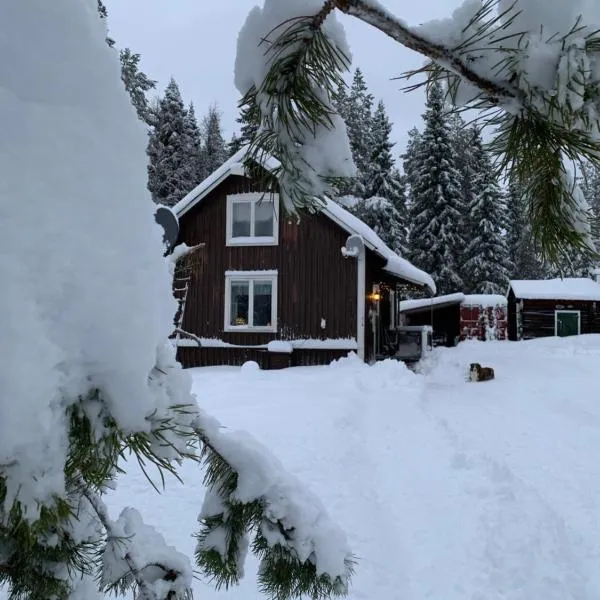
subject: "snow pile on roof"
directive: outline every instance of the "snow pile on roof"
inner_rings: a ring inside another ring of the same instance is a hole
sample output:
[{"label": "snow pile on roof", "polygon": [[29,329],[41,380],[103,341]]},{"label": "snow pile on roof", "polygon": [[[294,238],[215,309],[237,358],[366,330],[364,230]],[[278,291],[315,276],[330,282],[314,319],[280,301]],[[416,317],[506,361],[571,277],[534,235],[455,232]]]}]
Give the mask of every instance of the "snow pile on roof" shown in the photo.
[{"label": "snow pile on roof", "polygon": [[507,300],[503,295],[489,294],[474,294],[466,295],[462,293],[455,293],[431,298],[406,300],[399,303],[399,308],[400,312],[404,312],[445,305],[460,304],[466,306],[488,307],[507,306]]},{"label": "snow pile on roof", "polygon": [[406,300],[399,302],[399,311],[402,312],[443,305],[459,304],[463,302],[465,298],[465,295],[461,293],[456,293],[430,298]]},{"label": "snow pile on roof", "polygon": [[567,300],[600,301],[600,284],[588,278],[567,278],[563,279],[539,280],[511,280],[510,285],[517,299],[534,299]]},{"label": "snow pile on roof", "polygon": [[[428,287],[431,292],[435,294],[436,286],[430,275],[419,269],[407,260],[399,256],[389,248],[371,228],[334,201],[326,200],[322,210],[327,216],[351,234],[358,234],[363,238],[365,245],[378,254],[387,261],[384,269],[392,274],[415,284]],[[244,146],[218,169],[189,193],[172,208],[179,217],[186,213],[197,204],[220,183],[228,176],[233,174],[244,175],[243,162],[247,152],[247,146]],[[274,157],[266,157],[263,165],[266,169],[273,170],[280,164]]]},{"label": "snow pile on roof", "polygon": [[147,172],[146,133],[121,82],[118,54],[106,46],[105,33],[92,1],[20,2],[4,3],[0,23],[0,45],[7,59],[0,65],[0,93],[3,117],[0,144],[0,305],[3,358],[0,367],[0,462],[7,487],[8,508],[17,494],[34,519],[42,503],[64,493],[64,467],[68,445],[66,407],[94,388],[100,389],[113,416],[125,431],[149,430],[148,415],[173,402],[163,389],[150,389],[149,376],[157,361],[158,347],[167,340],[177,306],[171,292],[172,275],[163,256],[162,231],[153,218],[155,208],[146,189]]},{"label": "snow pile on roof", "polygon": [[505,296],[497,294],[470,294],[465,296],[465,299],[463,300],[462,305],[467,306],[491,307],[502,306],[507,306],[507,299]]}]

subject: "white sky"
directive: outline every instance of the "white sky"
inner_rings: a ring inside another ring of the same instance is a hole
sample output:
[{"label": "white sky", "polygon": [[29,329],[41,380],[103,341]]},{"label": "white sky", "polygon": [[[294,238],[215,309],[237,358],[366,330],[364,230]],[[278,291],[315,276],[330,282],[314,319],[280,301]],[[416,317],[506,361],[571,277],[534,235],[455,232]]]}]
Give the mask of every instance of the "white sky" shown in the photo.
[{"label": "white sky", "polygon": [[[238,93],[233,84],[233,73],[237,36],[248,12],[260,0],[104,0],[108,10],[110,32],[119,47],[128,47],[142,55],[142,67],[157,83],[161,94],[172,75],[176,78],[186,102],[194,101],[197,115],[202,116],[210,105],[216,103],[222,112],[226,139],[237,129],[236,125]],[[405,83],[390,79],[406,70],[423,64],[422,57],[404,48],[383,34],[352,18],[341,16],[353,54],[353,68],[357,66],[363,71],[370,89],[377,99],[382,98],[394,125],[395,157],[403,151],[406,141],[406,132],[415,125],[420,127],[423,108],[422,92],[405,93],[399,90]],[[431,19],[449,16],[460,0],[381,0],[385,7],[410,24],[415,25]]]}]

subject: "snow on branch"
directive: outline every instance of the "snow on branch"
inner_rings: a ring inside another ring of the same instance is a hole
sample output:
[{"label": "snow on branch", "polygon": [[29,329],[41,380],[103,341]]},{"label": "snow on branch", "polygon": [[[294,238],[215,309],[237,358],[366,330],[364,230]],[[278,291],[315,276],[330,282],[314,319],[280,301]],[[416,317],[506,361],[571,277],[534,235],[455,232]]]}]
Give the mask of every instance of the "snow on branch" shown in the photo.
[{"label": "snow on branch", "polygon": [[422,67],[405,74],[405,78],[421,75],[425,80],[408,89],[441,81],[455,109],[470,108],[478,109],[484,124],[495,128],[496,135],[491,146],[499,171],[506,171],[509,180],[525,191],[534,237],[545,259],[556,262],[561,254],[569,253],[574,247],[588,254],[594,249],[580,221],[588,218],[579,194],[569,183],[571,166],[587,160],[600,168],[597,144],[600,139],[600,33],[593,23],[594,15],[580,2],[547,2],[543,7],[535,0],[464,0],[451,17],[412,28],[389,12],[377,0],[279,0],[264,0],[264,7],[252,10],[241,32],[236,65],[236,83],[246,103],[254,106],[261,115],[261,127],[250,145],[250,157],[258,161],[268,153],[281,161],[275,182],[283,190],[287,209],[319,209],[335,178],[348,177],[348,139],[330,99],[343,82],[342,73],[349,67],[350,53],[333,8],[365,22],[430,60]]},{"label": "snow on branch", "polygon": [[512,101],[521,97],[522,93],[516,88],[510,85],[502,84],[482,75],[473,69],[465,59],[446,45],[429,38],[423,33],[410,28],[406,23],[389,12],[380,4],[371,0],[335,0],[336,6],[344,13],[357,18],[381,31],[404,46],[417,52],[439,63],[464,78],[489,96],[490,101],[494,103]]},{"label": "snow on branch", "polygon": [[117,521],[113,521],[108,514],[108,510],[101,497],[86,486],[81,479],[82,492],[89,502],[106,532],[107,542],[103,553],[102,568],[102,585],[108,590],[124,590],[135,584],[138,589],[137,600],[159,600],[187,598],[190,594],[193,573],[187,557],[166,544],[164,538],[154,528],[143,523],[141,516],[134,508],[125,508]]},{"label": "snow on branch", "polygon": [[201,413],[196,422],[196,429],[203,445],[203,458],[207,469],[205,479],[208,490],[199,519],[202,527],[197,539],[196,560],[203,572],[220,586],[228,587],[241,579],[245,557],[252,537],[252,551],[260,558],[259,585],[269,596],[282,600],[306,594],[312,597],[346,594],[354,563],[345,535],[332,521],[319,500],[296,479],[287,473],[279,461],[262,445],[251,436],[241,432],[223,432],[217,421]]}]

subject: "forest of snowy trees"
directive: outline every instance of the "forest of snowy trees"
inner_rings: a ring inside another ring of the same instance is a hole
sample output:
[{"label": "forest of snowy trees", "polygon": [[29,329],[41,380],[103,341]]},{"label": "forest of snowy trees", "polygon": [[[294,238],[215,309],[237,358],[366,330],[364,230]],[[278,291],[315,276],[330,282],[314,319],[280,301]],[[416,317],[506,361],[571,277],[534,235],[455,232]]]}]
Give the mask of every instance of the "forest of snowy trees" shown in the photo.
[{"label": "forest of snowy trees", "polygon": [[[432,275],[441,294],[462,291],[466,293],[505,293],[509,279],[534,279],[562,276],[587,276],[594,266],[588,256],[573,251],[556,265],[544,263],[535,245],[524,195],[516,184],[508,184],[496,169],[479,127],[469,124],[460,115],[449,111],[439,84],[432,85],[428,91],[422,121],[409,131],[407,147],[399,150],[391,140],[392,125],[383,102],[371,93],[361,69],[357,67],[349,84],[340,85],[335,98],[335,107],[345,122],[357,173],[355,178],[338,180],[335,200],[374,229],[390,248],[404,256]],[[185,105],[177,82],[172,78],[162,96],[147,99],[157,84],[139,69],[140,56],[127,48],[120,51],[123,80],[139,116],[148,126],[148,187],[156,203],[172,206],[243,145],[251,141],[258,127],[258,110],[251,105],[242,105],[237,120],[239,129],[227,143],[218,106],[208,107],[198,123],[193,104]],[[600,214],[600,174],[590,167],[580,174],[580,184],[591,210],[593,240],[600,241],[600,227],[595,220]]]}]

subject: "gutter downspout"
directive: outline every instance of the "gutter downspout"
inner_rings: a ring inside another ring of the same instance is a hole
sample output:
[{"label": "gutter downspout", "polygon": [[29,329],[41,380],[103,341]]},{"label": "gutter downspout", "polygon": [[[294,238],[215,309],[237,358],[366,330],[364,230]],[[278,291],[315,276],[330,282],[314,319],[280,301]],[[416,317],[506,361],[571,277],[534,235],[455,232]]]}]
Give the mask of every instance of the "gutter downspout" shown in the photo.
[{"label": "gutter downspout", "polygon": [[356,319],[356,330],[357,354],[361,360],[365,361],[365,320],[366,300],[365,296],[366,292],[366,253],[363,238],[359,235],[351,235],[346,239],[346,244],[342,249],[342,253],[345,258],[354,256],[357,260],[357,297],[356,308],[357,312]]}]

